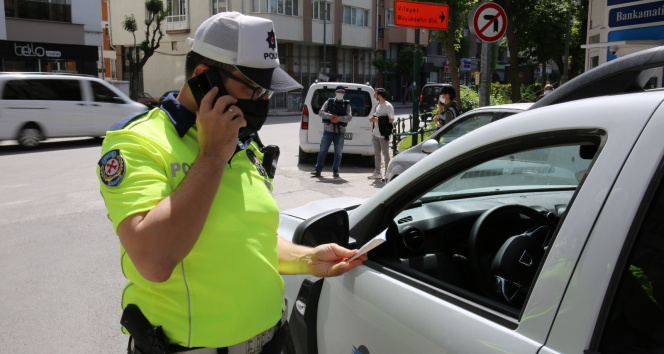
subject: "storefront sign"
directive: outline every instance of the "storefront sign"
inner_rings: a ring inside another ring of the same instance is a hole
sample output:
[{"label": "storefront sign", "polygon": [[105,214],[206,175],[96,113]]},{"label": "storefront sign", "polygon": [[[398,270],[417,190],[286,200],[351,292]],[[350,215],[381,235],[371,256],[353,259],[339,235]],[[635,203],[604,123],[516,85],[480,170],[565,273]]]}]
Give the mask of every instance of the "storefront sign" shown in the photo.
[{"label": "storefront sign", "polygon": [[59,58],[61,55],[60,51],[46,50],[41,46],[35,46],[34,43],[28,43],[24,45],[21,45],[17,43],[14,43],[14,53],[18,56],[24,56],[29,57],[33,56],[40,57],[54,57]]},{"label": "storefront sign", "polygon": [[26,42],[14,41],[4,41],[0,40],[0,57],[10,59],[45,59],[47,58],[73,60],[92,61],[97,61],[99,56],[98,53],[98,47],[94,46],[73,45],[49,43]]},{"label": "storefront sign", "polygon": [[664,1],[658,1],[639,5],[616,8],[609,11],[609,27],[618,27],[636,25],[664,21]]}]

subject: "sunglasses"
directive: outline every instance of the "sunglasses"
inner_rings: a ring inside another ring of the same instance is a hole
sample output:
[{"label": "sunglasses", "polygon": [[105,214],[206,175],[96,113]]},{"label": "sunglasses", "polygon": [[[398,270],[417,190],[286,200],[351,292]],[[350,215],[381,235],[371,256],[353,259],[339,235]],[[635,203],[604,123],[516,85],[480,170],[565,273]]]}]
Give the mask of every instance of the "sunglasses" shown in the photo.
[{"label": "sunglasses", "polygon": [[234,80],[253,90],[251,100],[259,100],[263,98],[267,95],[268,99],[270,99],[274,93],[274,92],[266,89],[259,86],[255,86],[241,79],[229,72],[223,69],[216,67],[216,69],[222,73],[229,78]]}]

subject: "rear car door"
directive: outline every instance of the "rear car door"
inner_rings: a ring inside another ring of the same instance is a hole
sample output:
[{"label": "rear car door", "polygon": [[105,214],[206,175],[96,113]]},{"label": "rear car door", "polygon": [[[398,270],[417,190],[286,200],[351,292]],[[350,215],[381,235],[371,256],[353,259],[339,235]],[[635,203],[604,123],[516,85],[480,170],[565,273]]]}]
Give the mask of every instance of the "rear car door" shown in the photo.
[{"label": "rear car door", "polygon": [[75,79],[23,78],[8,79],[3,90],[3,110],[2,115],[3,125],[7,126],[11,132],[7,138],[15,138],[20,128],[28,122],[34,122],[38,124],[46,137],[57,137],[78,135],[86,129],[85,123],[80,124],[82,99],[83,95],[79,81]]}]

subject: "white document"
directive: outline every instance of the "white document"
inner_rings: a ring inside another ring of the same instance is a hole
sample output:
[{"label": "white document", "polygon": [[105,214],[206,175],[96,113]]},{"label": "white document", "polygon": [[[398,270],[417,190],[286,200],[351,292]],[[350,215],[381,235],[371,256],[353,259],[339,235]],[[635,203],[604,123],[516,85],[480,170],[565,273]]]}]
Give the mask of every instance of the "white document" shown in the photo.
[{"label": "white document", "polygon": [[385,230],[368,242],[361,247],[356,255],[351,258],[346,262],[349,263],[357,258],[362,255],[368,252],[381,244],[386,241],[386,235],[387,229],[385,229]]}]

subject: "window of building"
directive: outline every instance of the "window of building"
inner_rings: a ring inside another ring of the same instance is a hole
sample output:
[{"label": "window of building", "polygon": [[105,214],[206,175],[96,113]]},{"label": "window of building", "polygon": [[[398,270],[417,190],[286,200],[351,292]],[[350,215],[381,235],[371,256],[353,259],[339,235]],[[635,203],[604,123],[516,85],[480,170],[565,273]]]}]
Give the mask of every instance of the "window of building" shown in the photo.
[{"label": "window of building", "polygon": [[71,23],[71,0],[4,0],[6,17],[20,18]]},{"label": "window of building", "polygon": [[298,16],[298,0],[252,0],[252,12],[259,13],[270,13],[286,15],[293,16]]},{"label": "window of building", "polygon": [[386,9],[385,12],[385,26],[394,26],[394,10],[392,9]]},{"label": "window of building", "polygon": [[313,6],[313,19],[331,21],[331,3],[326,1],[325,2],[321,1],[314,1]]},{"label": "window of building", "polygon": [[343,23],[346,24],[361,26],[368,26],[368,10],[347,6],[343,6]]},{"label": "window of building", "polygon": [[189,28],[188,13],[188,0],[167,0],[166,5],[170,7],[170,11],[166,19],[166,30],[176,30],[187,29]]},{"label": "window of building", "polygon": [[215,14],[228,11],[228,4],[227,0],[211,0],[211,14]]}]

